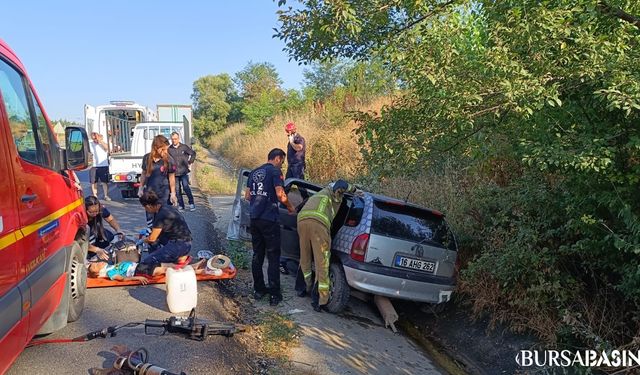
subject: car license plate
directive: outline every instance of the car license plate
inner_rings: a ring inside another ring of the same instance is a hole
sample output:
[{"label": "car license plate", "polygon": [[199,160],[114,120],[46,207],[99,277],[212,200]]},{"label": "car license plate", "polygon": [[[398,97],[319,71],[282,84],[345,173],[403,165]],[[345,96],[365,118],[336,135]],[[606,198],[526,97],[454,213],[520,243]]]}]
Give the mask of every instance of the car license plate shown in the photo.
[{"label": "car license plate", "polygon": [[396,256],[395,263],[396,266],[399,267],[417,270],[432,273],[435,271],[435,262],[428,261],[415,259],[402,256]]}]

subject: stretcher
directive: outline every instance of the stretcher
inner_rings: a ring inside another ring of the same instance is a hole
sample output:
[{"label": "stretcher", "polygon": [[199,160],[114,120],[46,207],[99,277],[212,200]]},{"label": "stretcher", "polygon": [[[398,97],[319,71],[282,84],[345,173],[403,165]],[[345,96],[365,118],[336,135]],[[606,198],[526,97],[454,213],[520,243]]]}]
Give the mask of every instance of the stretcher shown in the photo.
[{"label": "stretcher", "polygon": [[[95,288],[119,286],[125,286],[142,285],[139,281],[134,280],[130,281],[121,281],[111,280],[107,278],[87,278],[87,288]],[[231,263],[228,268],[223,269],[222,275],[218,276],[203,273],[203,274],[196,275],[197,280],[199,281],[220,280],[231,279],[235,277],[237,273],[237,269]],[[158,284],[165,283],[166,279],[164,275],[148,278],[148,284]]]}]

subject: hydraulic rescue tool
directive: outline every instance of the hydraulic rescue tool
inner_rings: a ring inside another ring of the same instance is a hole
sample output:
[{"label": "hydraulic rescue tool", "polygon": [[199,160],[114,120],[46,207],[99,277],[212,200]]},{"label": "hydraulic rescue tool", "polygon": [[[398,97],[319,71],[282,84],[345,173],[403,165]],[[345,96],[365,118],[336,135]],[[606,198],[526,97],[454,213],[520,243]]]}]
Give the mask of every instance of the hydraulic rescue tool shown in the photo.
[{"label": "hydraulic rescue tool", "polygon": [[[158,320],[146,319],[145,322],[134,322],[121,325],[108,327],[74,338],[43,340],[32,340],[27,347],[45,344],[55,343],[84,342],[98,338],[115,337],[118,330],[125,328],[131,328],[139,326],[145,326],[145,334],[158,336],[167,333],[180,334],[185,335],[190,339],[200,341],[205,340],[208,336],[219,335],[231,337],[236,333],[246,331],[246,326],[232,323],[214,322],[197,319],[194,307],[188,317],[173,316],[164,320]],[[161,333],[156,333],[153,329],[162,329]]]},{"label": "hydraulic rescue tool", "polygon": [[132,351],[121,345],[117,345],[110,349],[118,355],[115,360],[111,368],[93,368],[89,370],[89,375],[185,375],[184,372],[177,373],[171,372],[163,368],[148,362],[149,354],[146,348],[139,348],[138,350]]}]

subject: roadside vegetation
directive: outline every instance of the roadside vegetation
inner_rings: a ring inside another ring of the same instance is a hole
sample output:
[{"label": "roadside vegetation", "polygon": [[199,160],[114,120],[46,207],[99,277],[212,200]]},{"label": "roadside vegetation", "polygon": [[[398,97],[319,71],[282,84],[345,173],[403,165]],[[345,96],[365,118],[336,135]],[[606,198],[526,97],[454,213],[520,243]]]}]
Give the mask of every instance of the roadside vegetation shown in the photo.
[{"label": "roadside vegetation", "polygon": [[199,188],[207,195],[231,195],[235,194],[237,179],[235,175],[230,173],[220,166],[207,162],[203,147],[199,144],[194,144],[193,147],[198,156],[198,160],[195,164],[195,171],[194,175],[197,180]]},{"label": "roadside vegetation", "polygon": [[298,345],[298,341],[300,336],[300,327],[289,316],[273,311],[264,311],[259,318],[260,322],[258,328],[262,337],[261,340],[265,354],[283,363],[288,362],[288,355],[290,350]]},{"label": "roadside vegetation", "polygon": [[304,1],[290,9],[283,0],[276,36],[283,40],[292,59],[309,64],[302,92],[281,89],[277,73],[269,63],[250,64],[232,79],[226,75],[221,89],[194,84],[195,125],[200,137],[236,165],[251,167],[262,163],[269,149],[287,146],[282,126],[295,121],[308,144],[308,178],[321,182],[341,177],[356,181],[372,190],[413,201],[444,211],[457,233],[463,262],[458,290],[475,313],[509,325],[516,331],[531,331],[548,345],[603,350],[640,348],[640,164],[640,15],[640,3],[613,0],[538,2],[508,1],[400,1],[364,0],[326,2]]},{"label": "roadside vegetation", "polygon": [[228,241],[226,248],[226,255],[230,258],[232,263],[234,264],[236,268],[245,270],[250,269],[251,261],[251,257],[249,254],[249,250],[246,243],[242,241]]}]

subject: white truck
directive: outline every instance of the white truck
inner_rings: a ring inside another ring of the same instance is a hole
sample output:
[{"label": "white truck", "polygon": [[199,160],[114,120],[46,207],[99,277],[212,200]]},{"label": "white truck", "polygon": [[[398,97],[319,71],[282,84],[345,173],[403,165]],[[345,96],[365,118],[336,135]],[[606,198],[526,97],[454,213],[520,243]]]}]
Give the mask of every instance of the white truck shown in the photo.
[{"label": "white truck", "polygon": [[142,169],[142,157],[151,150],[151,143],[156,135],[161,134],[169,138],[171,133],[175,131],[179,133],[184,143],[190,145],[192,139],[191,106],[175,105],[158,105],[157,114],[145,107],[132,102],[126,102],[118,101],[104,106],[92,107],[85,104],[85,125],[88,133],[97,132],[103,135],[109,146],[109,169],[111,180],[119,186],[123,198],[137,198],[137,190]]}]

